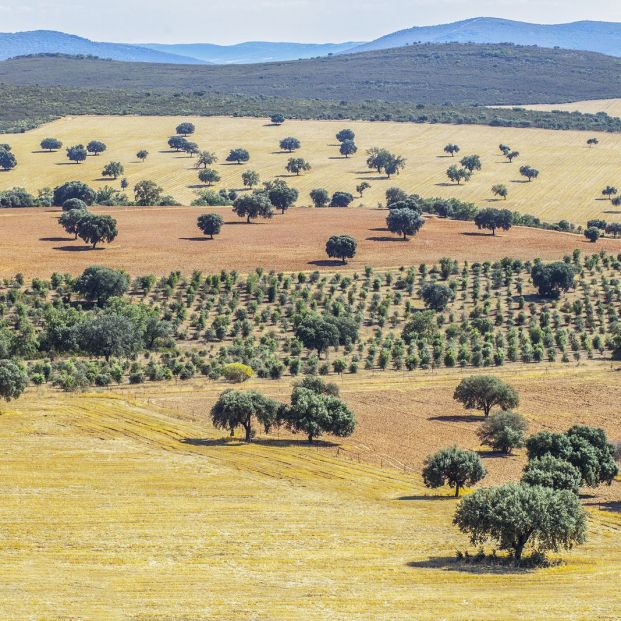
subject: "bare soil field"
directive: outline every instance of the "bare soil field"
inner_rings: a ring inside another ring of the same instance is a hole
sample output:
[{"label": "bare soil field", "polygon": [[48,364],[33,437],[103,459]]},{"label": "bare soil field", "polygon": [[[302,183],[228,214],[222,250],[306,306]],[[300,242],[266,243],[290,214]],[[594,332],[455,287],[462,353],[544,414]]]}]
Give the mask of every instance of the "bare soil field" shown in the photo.
[{"label": "bare soil field", "polygon": [[[119,235],[114,243],[92,250],[81,241],[66,235],[57,222],[60,210],[30,209],[0,209],[0,230],[3,238],[0,247],[0,275],[7,277],[20,272],[28,276],[47,277],[54,271],[77,273],[93,263],[125,269],[134,275],[154,273],[160,275],[177,269],[190,273],[195,269],[210,272],[232,268],[246,273],[260,266],[270,270],[360,269],[365,265],[389,267],[435,261],[444,256],[460,260],[477,261],[492,260],[508,256],[524,259],[557,259],[577,248],[587,253],[604,249],[612,253],[621,252],[621,240],[607,239],[591,244],[581,236],[520,227],[493,236],[487,232],[480,232],[473,223],[430,218],[417,236],[405,242],[385,229],[386,210],[370,209],[331,209],[295,208],[282,215],[248,224],[233,214],[230,208],[167,207],[152,208],[100,208],[93,211],[113,215],[118,221]],[[344,267],[339,261],[327,260],[325,243],[329,236],[341,233],[352,234],[359,244],[357,256]],[[226,218],[222,233],[214,240],[207,239],[196,227],[196,218],[207,211],[218,211]]]},{"label": "bare soil field", "polygon": [[[458,373],[439,376],[363,375],[342,382],[342,395],[359,413],[360,431],[337,452],[332,448],[312,448],[289,437],[260,436],[251,446],[225,440],[207,424],[207,408],[224,385],[204,382],[133,387],[98,394],[68,395],[44,389],[30,389],[21,400],[2,409],[0,432],[3,454],[0,567],[3,590],[0,608],[2,618],[138,620],[291,619],[462,621],[471,618],[486,621],[562,619],[614,621],[621,602],[618,589],[621,572],[619,482],[612,487],[617,499],[585,498],[589,516],[588,543],[562,555],[562,565],[533,571],[458,566],[453,561],[456,549],[473,549],[450,523],[456,504],[447,490],[431,491],[422,487],[418,472],[367,463],[355,453],[385,450],[415,465],[439,443],[473,444],[472,422],[436,418],[464,415],[449,401]],[[563,370],[558,367],[547,373],[525,371],[511,377],[522,394],[523,409],[535,427],[560,428],[582,419],[614,429],[620,388],[617,374],[602,366]],[[251,382],[252,386],[279,396],[289,393],[288,382]],[[514,461],[490,456],[486,461],[494,481],[516,473],[516,465],[496,470],[491,462]],[[386,437],[373,439],[380,427]]]},{"label": "bare soil field", "polygon": [[[335,121],[288,121],[281,127],[270,127],[263,118],[193,117],[197,132],[190,138],[202,148],[215,152],[220,160],[214,167],[223,180],[213,187],[242,188],[241,173],[248,169],[256,170],[264,181],[280,177],[300,190],[300,205],[310,204],[308,193],[313,188],[324,187],[331,192],[342,190],[355,194],[355,187],[365,179],[373,187],[354,203],[374,208],[384,197],[385,190],[393,184],[424,196],[454,197],[473,202],[480,207],[498,205],[553,221],[564,219],[584,225],[589,218],[621,219],[621,211],[600,198],[602,188],[610,184],[619,186],[618,162],[621,156],[621,135],[600,133],[598,147],[590,150],[585,144],[590,135],[583,132],[454,125]],[[0,190],[21,185],[33,192],[45,186],[52,187],[68,180],[79,179],[99,189],[107,184],[118,188],[121,182],[100,177],[103,166],[111,160],[122,162],[131,189],[141,179],[154,180],[182,203],[189,204],[200,186],[192,157],[169,150],[167,140],[183,117],[83,117],[64,118],[23,134],[3,136],[2,140],[11,144],[18,160],[17,169],[0,173]],[[57,152],[41,152],[39,141],[48,136],[59,138],[67,146],[96,139],[107,143],[108,149],[101,156],[89,156],[84,164],[68,163],[64,148]],[[407,166],[399,176],[390,180],[366,168],[366,150],[374,146],[387,148],[406,158]],[[469,183],[458,186],[447,182],[446,169],[467,154],[479,154],[484,167]],[[303,146],[294,155],[307,159],[313,166],[312,171],[298,177],[286,173],[285,166],[290,154],[281,152],[278,145],[281,138],[296,136]],[[358,152],[348,159],[340,156],[335,134],[345,126],[355,130]],[[230,149],[241,146],[249,150],[252,160],[246,165],[226,164],[225,159]],[[540,177],[530,184],[519,175],[519,167],[526,164],[540,169]],[[497,202],[491,194],[491,186],[500,182],[509,188],[509,200]],[[509,164],[497,149],[501,142],[520,152],[520,157]],[[458,157],[452,158],[442,151],[446,143],[457,143],[461,149]],[[143,164],[136,160],[136,151],[147,148],[149,156]]]}]

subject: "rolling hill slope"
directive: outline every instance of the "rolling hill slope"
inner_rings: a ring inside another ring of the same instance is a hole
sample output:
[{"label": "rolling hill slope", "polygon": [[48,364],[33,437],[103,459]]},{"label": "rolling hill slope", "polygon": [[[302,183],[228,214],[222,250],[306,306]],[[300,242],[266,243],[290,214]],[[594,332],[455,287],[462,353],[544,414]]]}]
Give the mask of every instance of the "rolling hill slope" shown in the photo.
[{"label": "rolling hill slope", "polygon": [[357,47],[352,51],[359,52],[398,47],[417,43],[443,43],[450,42],[473,43],[499,43],[508,42],[521,45],[536,45],[542,47],[559,47],[568,49],[592,51],[615,56],[621,56],[621,23],[588,21],[551,25],[530,23],[487,17],[480,17],[452,23],[425,27],[415,27],[388,34],[376,40]]}]

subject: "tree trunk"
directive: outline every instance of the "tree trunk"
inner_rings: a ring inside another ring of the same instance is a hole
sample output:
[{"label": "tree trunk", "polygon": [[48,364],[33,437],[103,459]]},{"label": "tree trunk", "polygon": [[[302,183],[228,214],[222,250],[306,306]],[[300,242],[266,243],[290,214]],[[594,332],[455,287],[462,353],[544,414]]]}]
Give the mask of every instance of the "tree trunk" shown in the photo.
[{"label": "tree trunk", "polygon": [[314,437],[312,433],[309,433],[308,436],[308,440],[309,444],[311,444],[313,443],[313,439]]},{"label": "tree trunk", "polygon": [[485,404],[484,407],[484,416],[487,417],[488,417],[491,409],[491,405],[487,404]]},{"label": "tree trunk", "polygon": [[456,498],[459,497],[460,489],[461,489],[460,484],[456,484],[455,495],[454,495]]},{"label": "tree trunk", "polygon": [[244,425],[245,431],[245,441],[246,443],[250,443],[252,439],[252,429],[251,422],[249,421]]},{"label": "tree trunk", "polygon": [[250,223],[250,215],[248,215],[247,218],[247,223]]}]

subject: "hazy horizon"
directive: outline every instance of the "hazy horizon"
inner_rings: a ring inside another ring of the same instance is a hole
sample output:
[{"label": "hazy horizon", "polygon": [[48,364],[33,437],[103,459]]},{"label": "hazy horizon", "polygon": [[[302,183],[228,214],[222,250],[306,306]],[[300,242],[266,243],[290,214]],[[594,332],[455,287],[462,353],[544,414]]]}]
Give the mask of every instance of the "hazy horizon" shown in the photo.
[{"label": "hazy horizon", "polygon": [[563,23],[583,20],[602,21],[621,21],[621,5],[611,6],[610,0],[593,0],[587,5],[581,0],[392,0],[386,0],[379,11],[377,2],[370,0],[286,0],[239,0],[235,3],[223,0],[210,0],[208,8],[191,0],[179,0],[174,4],[160,0],[108,0],[105,5],[94,6],[86,0],[40,0],[0,1],[0,31],[5,32],[32,30],[57,30],[101,41],[136,43],[204,43],[231,44],[247,41],[290,41],[306,43],[316,43],[372,40],[391,32],[411,27],[447,23],[475,17],[494,17],[539,23]]}]

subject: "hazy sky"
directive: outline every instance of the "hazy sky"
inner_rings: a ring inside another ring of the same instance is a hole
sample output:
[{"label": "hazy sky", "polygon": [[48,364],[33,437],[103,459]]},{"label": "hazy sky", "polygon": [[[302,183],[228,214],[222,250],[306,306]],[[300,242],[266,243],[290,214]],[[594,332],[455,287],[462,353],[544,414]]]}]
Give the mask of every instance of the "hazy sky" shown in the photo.
[{"label": "hazy sky", "polygon": [[40,29],[60,30],[102,41],[145,42],[199,42],[232,43],[248,40],[256,40],[320,42],[372,39],[392,31],[414,26],[449,22],[476,16],[491,16],[547,23],[555,23],[588,19],[594,20],[621,21],[621,2],[617,0],[202,0],[0,0],[0,32]]}]

